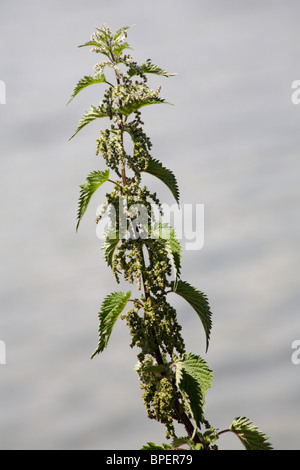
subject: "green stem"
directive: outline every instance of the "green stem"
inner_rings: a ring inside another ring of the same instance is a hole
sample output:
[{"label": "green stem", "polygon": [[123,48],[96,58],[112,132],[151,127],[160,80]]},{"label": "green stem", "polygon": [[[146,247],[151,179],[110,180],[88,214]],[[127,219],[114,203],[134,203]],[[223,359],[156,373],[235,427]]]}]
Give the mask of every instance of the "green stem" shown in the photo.
[{"label": "green stem", "polygon": [[114,184],[115,185],[116,185],[121,188],[120,184],[110,179],[106,180]]},{"label": "green stem", "polygon": [[[199,444],[200,440],[192,423],[183,409],[181,404],[178,399],[175,399],[174,404],[174,408],[176,413],[178,417],[178,422],[183,424],[189,436],[195,440]],[[150,293],[147,289],[145,284],[145,280],[144,273],[146,269],[145,259],[144,254],[141,247],[141,257],[143,265],[142,268],[142,273],[141,275],[144,293],[146,301],[151,301]],[[153,327],[152,331],[155,344],[156,345],[154,353],[156,361],[158,365],[165,365],[163,359],[157,339],[156,333]],[[122,178],[123,188],[127,185],[126,171],[124,162],[121,159],[120,163],[120,167]],[[120,112],[120,117],[121,123],[118,124],[119,129],[121,130],[121,135],[122,139],[121,141],[123,150],[125,153],[123,142],[123,116]],[[111,51],[111,62],[115,65],[115,58],[113,53]],[[120,78],[115,70],[117,84],[120,85]],[[137,237],[139,233],[138,226],[136,229]],[[119,101],[119,108],[122,104],[121,98]]]}]

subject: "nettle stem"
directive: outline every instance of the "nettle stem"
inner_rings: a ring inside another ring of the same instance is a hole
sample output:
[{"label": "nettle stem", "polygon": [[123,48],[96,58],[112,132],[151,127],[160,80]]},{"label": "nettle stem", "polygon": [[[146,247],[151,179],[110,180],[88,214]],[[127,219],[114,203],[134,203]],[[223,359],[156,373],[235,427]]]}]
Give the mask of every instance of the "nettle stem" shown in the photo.
[{"label": "nettle stem", "polygon": [[[102,303],[99,313],[99,343],[92,357],[102,352],[107,346],[115,323],[119,316],[127,321],[131,338],[130,346],[139,348],[137,370],[148,417],[165,425],[167,438],[173,437],[172,445],[155,446],[150,443],[142,449],[175,449],[183,445],[195,450],[216,449],[217,432],[204,417],[204,398],[212,380],[212,372],[200,356],[186,352],[176,311],[168,301],[168,294],[172,292],[183,298],[199,317],[205,332],[207,351],[212,325],[210,307],[205,294],[180,278],[181,262],[181,249],[174,230],[168,221],[162,221],[162,206],[156,194],[141,184],[142,174],[147,173],[156,177],[169,188],[179,205],[179,191],[175,175],[159,161],[151,156],[151,142],[144,132],[140,109],[147,105],[167,103],[159,96],[160,87],[154,91],[147,86],[147,77],[151,74],[167,77],[173,76],[147,59],[143,64],[139,65],[124,51],[130,48],[126,40],[128,27],[121,28],[114,35],[106,25],[102,25],[83,46],[91,46],[93,52],[104,55],[105,59],[95,64],[93,76],[86,76],[77,83],[70,101],[82,90],[93,84],[107,84],[108,88],[104,93],[104,98],[98,106],[92,106],[83,116],[73,137],[90,122],[100,118],[109,118],[111,125],[98,136],[96,154],[102,157],[107,169],[90,173],[81,188],[78,208],[77,229],[95,191],[106,182],[113,183],[114,189],[106,195],[106,201],[96,220],[97,224],[103,217],[108,217],[111,225],[104,235],[103,251],[105,260],[119,283],[121,275],[125,281],[137,286],[140,298],[132,298],[131,292],[115,292],[107,296]],[[249,423],[238,419],[233,422],[231,430],[237,434],[242,433],[245,426],[249,430]],[[133,146],[132,154],[127,154],[124,147],[124,132],[129,133]],[[175,430],[176,422],[184,426],[187,436],[177,438]],[[107,80],[105,73],[109,68],[114,70],[116,85]],[[155,218],[152,212],[153,204],[160,216]],[[132,309],[127,308],[129,300],[133,305]],[[265,440],[259,433],[259,438],[264,444]],[[146,264],[145,251],[148,257]]]},{"label": "nettle stem", "polygon": [[[190,420],[184,411],[183,408],[178,399],[174,399],[174,408],[178,418],[178,422],[183,424],[190,438],[194,435],[195,428]],[[156,361],[159,366],[164,366],[165,364],[162,357],[154,328],[153,328],[152,332],[154,340],[156,347],[154,352]],[[150,299],[150,295],[145,286],[144,275],[142,271],[142,279],[145,297],[146,301]],[[200,443],[200,439],[198,435],[195,435],[195,442]],[[142,253],[144,269],[146,269],[145,265],[145,261],[143,253]]]}]

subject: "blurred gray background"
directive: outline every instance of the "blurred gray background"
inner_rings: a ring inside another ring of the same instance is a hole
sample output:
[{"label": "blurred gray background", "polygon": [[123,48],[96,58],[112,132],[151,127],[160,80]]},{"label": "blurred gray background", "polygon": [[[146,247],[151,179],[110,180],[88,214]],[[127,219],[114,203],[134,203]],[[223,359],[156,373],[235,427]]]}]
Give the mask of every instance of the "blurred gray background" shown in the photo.
[{"label": "blurred gray background", "polygon": [[[300,366],[291,364],[292,342],[300,337],[299,305],[300,107],[291,103],[291,83],[300,77],[299,1],[230,1],[168,0],[162,1],[44,0],[0,1],[0,78],[7,86],[6,105],[0,105],[0,174],[1,226],[0,339],[6,343],[7,363],[0,366],[0,449],[137,449],[147,441],[164,442],[164,428],[146,417],[137,376],[133,369],[138,351],[129,349],[130,338],[124,321],[117,322],[107,351],[90,361],[98,339],[98,311],[103,298],[117,288],[112,275],[104,263],[94,221],[97,206],[103,201],[105,190],[99,190],[88,210],[77,235],[75,231],[79,186],[91,170],[104,169],[104,162],[95,155],[97,132],[108,123],[92,123],[69,142],[83,112],[102,98],[103,85],[84,90],[70,106],[65,106],[77,81],[90,73],[100,57],[76,46],[87,41],[95,28],[106,22],[114,31],[122,26],[135,24],[128,37],[135,59],[140,62],[150,57],[154,63],[178,75],[172,78],[149,79],[150,86],[162,85],[162,96],[175,105],[143,108],[145,128],[153,143],[153,157],[161,159],[176,174],[181,193],[181,203],[205,204],[205,244],[201,251],[184,251],[182,278],[207,294],[213,313],[213,326],[210,347],[206,355],[203,330],[197,316],[184,302],[174,298],[188,351],[202,355],[214,371],[214,381],[207,395],[206,414],[211,423],[222,431],[236,416],[245,415],[264,431],[277,449],[300,449]],[[165,203],[173,203],[172,197],[162,184],[150,176],[147,182]],[[221,449],[240,449],[236,436],[224,435],[218,442]]]}]

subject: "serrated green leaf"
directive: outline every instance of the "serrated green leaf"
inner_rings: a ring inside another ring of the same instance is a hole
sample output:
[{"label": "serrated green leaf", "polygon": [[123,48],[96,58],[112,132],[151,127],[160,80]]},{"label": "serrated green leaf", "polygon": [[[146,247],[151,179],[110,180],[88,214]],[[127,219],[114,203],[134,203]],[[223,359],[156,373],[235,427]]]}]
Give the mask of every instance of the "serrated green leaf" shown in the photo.
[{"label": "serrated green leaf", "polygon": [[246,450],[272,450],[272,446],[270,442],[268,442],[268,437],[255,426],[254,426],[250,420],[245,417],[237,417],[232,423],[230,427],[231,431],[236,434],[244,446]]},{"label": "serrated green leaf", "polygon": [[102,250],[104,251],[104,257],[109,266],[112,267],[112,263],[114,252],[120,240],[119,234],[116,230],[112,228],[108,232],[105,238],[105,240],[102,246]]},{"label": "serrated green leaf", "polygon": [[90,40],[90,41],[78,46],[79,47],[93,46],[94,48],[93,50],[98,53],[101,53],[106,56],[109,57],[109,51],[106,45],[103,43],[99,41],[94,40]]},{"label": "serrated green leaf", "polygon": [[80,80],[79,81],[75,87],[71,97],[67,104],[69,104],[80,91],[85,88],[93,84],[101,83],[106,82],[105,76],[106,75],[102,74],[101,75],[89,76],[85,76]]},{"label": "serrated green leaf", "polygon": [[128,36],[127,35],[126,30],[136,25],[132,25],[130,26],[126,26],[119,29],[116,32],[113,39],[115,43],[122,42],[122,35],[124,35],[124,38]]},{"label": "serrated green leaf", "polygon": [[147,445],[145,445],[140,449],[143,450],[167,450],[172,449],[170,445],[166,444],[163,443],[160,447],[160,445],[157,445],[152,442],[147,442]]},{"label": "serrated green leaf", "polygon": [[121,113],[128,117],[128,116],[142,107],[154,104],[163,104],[161,103],[167,104],[171,104],[167,102],[164,99],[156,97],[152,97],[150,98],[144,98],[136,99],[125,105],[120,107],[119,109]]},{"label": "serrated green leaf", "polygon": [[169,188],[173,195],[177,203],[179,204],[179,191],[176,179],[172,171],[164,167],[161,162],[149,156],[148,165],[143,171],[150,174],[156,177],[162,181]]},{"label": "serrated green leaf", "polygon": [[132,49],[126,41],[125,43],[121,44],[116,44],[113,49],[112,51],[115,56],[118,58],[123,51],[123,50],[128,49]]},{"label": "serrated green leaf", "polygon": [[133,66],[129,67],[128,74],[131,77],[137,74],[137,70],[138,70],[143,73],[155,74],[158,75],[166,77],[173,76],[177,75],[173,73],[169,73],[158,66],[154,64],[151,63],[151,61],[147,61],[140,66]]},{"label": "serrated green leaf", "polygon": [[212,380],[212,372],[208,367],[206,362],[199,356],[189,353],[191,354],[186,354],[180,359],[175,361],[176,373],[175,372],[177,386],[185,397],[189,405],[192,415],[198,427],[203,420],[204,399],[207,389],[209,388]]},{"label": "serrated green leaf", "polygon": [[159,239],[163,241],[166,250],[169,256],[174,270],[175,280],[175,285],[177,282],[177,280],[180,273],[181,265],[181,248],[180,244],[177,239],[175,233],[175,229],[166,223],[158,222],[154,224],[154,225],[151,231],[151,238]]},{"label": "serrated green leaf", "polygon": [[178,74],[174,73],[169,73],[158,66],[154,64],[153,65],[151,61],[146,61],[145,63],[141,65],[141,71],[144,73],[154,74],[166,77],[175,76]]},{"label": "serrated green leaf", "polygon": [[176,448],[180,447],[184,445],[188,445],[191,449],[192,447],[193,449],[194,445],[193,439],[192,441],[189,436],[185,436],[187,437],[174,437],[174,438],[172,442],[172,448]]},{"label": "serrated green leaf", "polygon": [[211,313],[209,304],[207,298],[204,293],[198,290],[193,287],[188,283],[180,280],[176,283],[172,283],[172,292],[176,293],[185,299],[192,307],[198,315],[201,321],[205,331],[206,335],[206,351],[207,351],[209,343],[211,328],[212,328]]},{"label": "serrated green leaf", "polygon": [[87,111],[85,113],[82,117],[79,122],[79,124],[75,132],[70,138],[69,140],[70,140],[84,127],[91,122],[99,118],[101,118],[108,117],[107,113],[104,112],[99,109],[99,107],[91,106],[91,108]]},{"label": "serrated green leaf", "polygon": [[127,36],[126,29],[130,28],[128,27],[125,27],[118,29],[113,38],[114,43],[119,43],[123,41]]},{"label": "serrated green leaf", "polygon": [[126,293],[120,292],[116,292],[109,295],[105,298],[102,304],[101,309],[99,313],[99,319],[100,323],[99,328],[99,343],[97,348],[90,358],[92,358],[97,354],[101,352],[107,347],[112,331],[114,325],[119,316],[125,307],[131,295],[130,291]]},{"label": "serrated green leaf", "polygon": [[94,40],[91,40],[83,44],[78,46],[79,48],[89,46],[101,47],[102,45],[102,43],[98,41]]},{"label": "serrated green leaf", "polygon": [[81,220],[87,208],[93,194],[102,184],[108,180],[109,176],[109,169],[104,171],[95,171],[91,173],[87,176],[86,182],[80,186],[81,190],[80,191],[80,195],[78,205],[77,222],[76,231],[77,231]]}]

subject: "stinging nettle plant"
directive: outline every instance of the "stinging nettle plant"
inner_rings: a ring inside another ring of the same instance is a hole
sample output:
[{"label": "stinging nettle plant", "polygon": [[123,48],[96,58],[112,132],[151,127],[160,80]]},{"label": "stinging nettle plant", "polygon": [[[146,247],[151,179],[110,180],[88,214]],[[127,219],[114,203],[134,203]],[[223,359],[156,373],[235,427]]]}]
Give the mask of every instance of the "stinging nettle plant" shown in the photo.
[{"label": "stinging nettle plant", "polygon": [[[204,414],[205,395],[212,382],[213,375],[205,360],[198,355],[188,352],[181,334],[182,327],[178,322],[176,311],[169,302],[169,293],[175,293],[183,298],[192,308],[198,316],[204,329],[206,339],[205,350],[208,349],[212,325],[212,316],[208,300],[205,294],[180,278],[181,258],[181,247],[172,226],[161,222],[153,212],[153,205],[158,207],[162,216],[162,207],[158,196],[141,183],[144,172],[155,176],[169,188],[179,205],[179,189],[174,174],[159,161],[151,156],[151,141],[144,132],[140,109],[147,105],[167,103],[160,96],[160,87],[154,91],[147,86],[147,77],[151,74],[167,77],[173,76],[148,59],[139,66],[125,51],[131,49],[127,41],[127,26],[113,33],[107,25],[103,25],[91,35],[91,39],[80,47],[91,46],[91,51],[102,54],[105,59],[95,64],[93,75],[85,76],[77,83],[69,102],[81,91],[92,84],[108,85],[99,104],[91,107],[82,117],[72,138],[89,123],[101,118],[108,118],[111,127],[101,131],[97,141],[96,154],[103,158],[107,169],[94,171],[88,175],[85,183],[80,186],[76,231],[96,189],[106,183],[111,186],[103,207],[96,220],[97,224],[107,213],[111,221],[102,246],[105,260],[115,276],[116,282],[120,284],[120,277],[134,286],[138,295],[132,296],[133,287],[126,292],[117,291],[110,294],[103,300],[99,314],[99,343],[92,357],[100,353],[107,347],[115,323],[119,317],[127,323],[131,338],[130,346],[139,348],[137,370],[148,417],[162,423],[166,429],[166,438],[172,441],[158,445],[149,442],[141,449],[177,449],[181,447],[196,450],[218,450],[217,442],[221,434],[228,432],[236,434],[247,450],[268,450],[272,448],[266,435],[244,417],[236,417],[228,429],[220,431],[209,423]],[[132,143],[132,152],[125,149],[124,137],[127,133]],[[142,208],[146,208],[146,216],[140,217]],[[109,74],[114,76],[113,83],[107,79]]]}]

